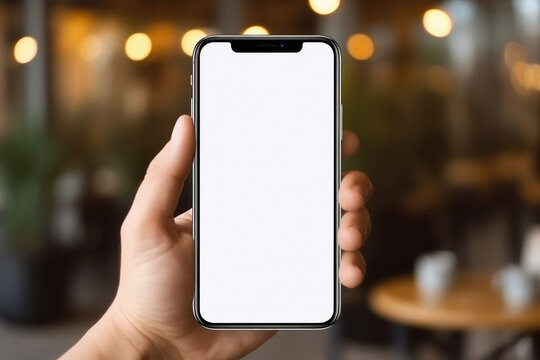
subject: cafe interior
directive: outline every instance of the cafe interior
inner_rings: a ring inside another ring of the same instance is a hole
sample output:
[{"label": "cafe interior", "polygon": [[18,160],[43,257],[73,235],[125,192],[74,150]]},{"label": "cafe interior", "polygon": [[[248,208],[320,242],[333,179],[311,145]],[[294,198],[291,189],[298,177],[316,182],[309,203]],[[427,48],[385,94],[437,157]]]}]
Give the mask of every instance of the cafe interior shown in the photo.
[{"label": "cafe interior", "polygon": [[[152,1],[100,0],[0,0],[0,359],[56,358],[72,346],[105,311],[115,295],[119,274],[119,229],[149,162],[166,141],[179,114],[190,113],[192,50],[201,37],[212,34],[322,34],[335,38],[342,50],[343,128],[355,132],[360,140],[360,151],[343,162],[343,171],[358,169],[369,175],[376,189],[368,204],[373,229],[362,251],[368,266],[363,284],[355,289],[342,288],[342,316],[333,327],[318,331],[282,331],[245,359],[540,359],[540,0],[160,0]],[[191,186],[189,178],[179,202],[179,211],[191,208]]]}]

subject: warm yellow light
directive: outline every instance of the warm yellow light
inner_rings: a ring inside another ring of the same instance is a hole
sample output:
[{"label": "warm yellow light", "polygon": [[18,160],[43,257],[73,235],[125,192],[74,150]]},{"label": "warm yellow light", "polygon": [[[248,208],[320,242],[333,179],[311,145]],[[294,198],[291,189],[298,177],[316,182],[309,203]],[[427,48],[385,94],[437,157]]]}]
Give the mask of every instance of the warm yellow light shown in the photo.
[{"label": "warm yellow light", "polygon": [[103,47],[101,40],[96,36],[91,35],[85,38],[84,38],[79,47],[79,54],[82,59],[86,61],[92,61],[98,58],[102,53]]},{"label": "warm yellow light", "polygon": [[532,83],[531,88],[537,91],[540,91],[540,64],[531,64],[530,67],[531,71]]},{"label": "warm yellow light", "polygon": [[453,24],[451,19],[449,15],[444,11],[440,9],[430,9],[425,12],[423,18],[423,25],[426,31],[431,35],[437,37],[444,37],[448,36],[452,29]]},{"label": "warm yellow light", "polygon": [[248,35],[268,35],[269,33],[267,29],[263,27],[258,25],[254,25],[247,28],[243,31],[243,34]]},{"label": "warm yellow light", "polygon": [[191,29],[184,34],[181,40],[181,47],[185,54],[189,56],[192,56],[195,45],[203,38],[207,35],[206,32],[200,29]]},{"label": "warm yellow light", "polygon": [[532,66],[533,78],[533,87],[536,91],[540,91],[540,64],[535,64]]},{"label": "warm yellow light", "polygon": [[512,81],[515,87],[519,90],[533,90],[540,91],[540,64],[530,64],[525,62],[519,61],[514,64],[511,69]]},{"label": "warm yellow light", "polygon": [[354,34],[350,36],[347,42],[347,48],[350,55],[354,58],[358,60],[367,60],[373,55],[374,51],[374,44],[370,37],[364,34]]},{"label": "warm yellow light", "polygon": [[125,52],[127,56],[131,59],[135,61],[139,61],[145,59],[150,53],[152,49],[152,43],[150,38],[147,34],[141,33],[134,33],[126,40],[125,45]]},{"label": "warm yellow light", "polygon": [[318,14],[322,15],[326,15],[331,13],[337,10],[340,5],[340,0],[309,0],[309,4],[313,11]]},{"label": "warm yellow light", "polygon": [[15,45],[13,52],[15,60],[19,63],[24,64],[29,62],[33,60],[37,53],[38,49],[38,45],[36,40],[33,37],[27,36],[18,40]]}]

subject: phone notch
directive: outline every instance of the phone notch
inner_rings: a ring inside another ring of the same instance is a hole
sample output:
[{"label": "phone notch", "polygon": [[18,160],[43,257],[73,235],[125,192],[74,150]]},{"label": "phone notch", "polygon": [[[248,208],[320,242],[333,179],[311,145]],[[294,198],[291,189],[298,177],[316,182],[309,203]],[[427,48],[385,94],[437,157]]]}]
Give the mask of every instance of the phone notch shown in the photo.
[{"label": "phone notch", "polygon": [[262,38],[260,39],[236,39],[231,41],[231,46],[232,50],[238,53],[245,52],[300,52],[304,41],[296,39],[266,39]]}]

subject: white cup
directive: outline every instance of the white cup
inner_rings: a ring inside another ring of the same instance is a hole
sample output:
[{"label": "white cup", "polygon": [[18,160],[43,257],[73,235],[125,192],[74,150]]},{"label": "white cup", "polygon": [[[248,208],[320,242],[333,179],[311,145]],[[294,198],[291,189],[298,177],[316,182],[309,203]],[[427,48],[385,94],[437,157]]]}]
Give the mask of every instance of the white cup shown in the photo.
[{"label": "white cup", "polygon": [[526,307],[536,300],[538,292],[537,285],[537,279],[533,275],[516,265],[508,265],[496,273],[493,278],[493,285],[501,290],[505,302],[508,308],[516,310]]},{"label": "white cup", "polygon": [[437,301],[441,296],[446,291],[452,286],[457,262],[456,256],[453,252],[447,251],[437,251],[420,256],[415,262],[415,277],[418,290],[423,300],[429,302]]},{"label": "white cup", "polygon": [[530,273],[534,273],[535,275],[540,277],[540,225],[535,225],[528,229],[525,235],[524,241],[522,247],[522,253],[521,262],[525,270]]}]

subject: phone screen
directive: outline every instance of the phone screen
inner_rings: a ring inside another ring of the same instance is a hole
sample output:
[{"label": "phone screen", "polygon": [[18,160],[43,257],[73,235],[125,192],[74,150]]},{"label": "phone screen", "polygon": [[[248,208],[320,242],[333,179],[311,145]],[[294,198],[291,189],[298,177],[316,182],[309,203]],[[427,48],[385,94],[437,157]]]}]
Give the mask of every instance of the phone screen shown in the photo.
[{"label": "phone screen", "polygon": [[337,261],[336,234],[339,216],[336,196],[339,178],[339,127],[336,117],[339,59],[334,48],[325,42],[305,41],[297,52],[235,52],[228,41],[210,41],[201,48],[196,60],[198,64],[195,122],[197,131],[196,182],[195,204],[197,260],[197,284],[195,305],[199,320],[206,324],[320,324],[331,321],[337,314]]}]

